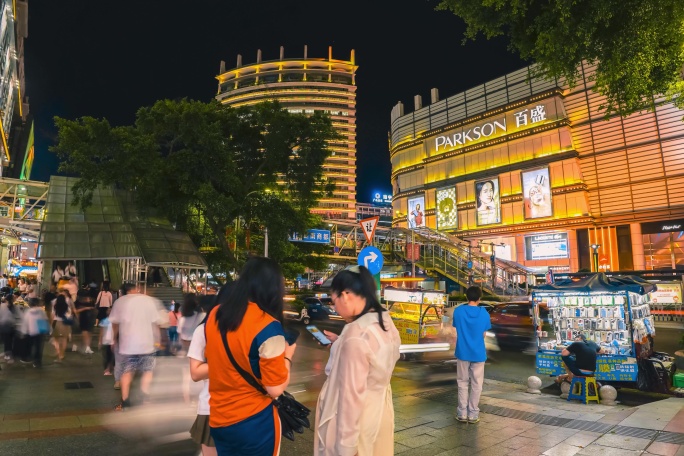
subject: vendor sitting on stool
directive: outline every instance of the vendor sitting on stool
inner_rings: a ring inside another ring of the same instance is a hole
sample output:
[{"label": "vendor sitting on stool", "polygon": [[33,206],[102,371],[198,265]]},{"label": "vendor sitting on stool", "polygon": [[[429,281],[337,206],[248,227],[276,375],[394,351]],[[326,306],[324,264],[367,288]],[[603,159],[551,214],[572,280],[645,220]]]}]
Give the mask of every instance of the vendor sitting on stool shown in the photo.
[{"label": "vendor sitting on stool", "polygon": [[596,369],[597,354],[601,353],[602,349],[597,344],[592,341],[588,341],[585,336],[580,334],[576,337],[575,341],[561,352],[562,359],[566,367],[567,374],[558,376],[556,381],[560,383],[564,381],[572,381],[573,376],[593,377]]}]

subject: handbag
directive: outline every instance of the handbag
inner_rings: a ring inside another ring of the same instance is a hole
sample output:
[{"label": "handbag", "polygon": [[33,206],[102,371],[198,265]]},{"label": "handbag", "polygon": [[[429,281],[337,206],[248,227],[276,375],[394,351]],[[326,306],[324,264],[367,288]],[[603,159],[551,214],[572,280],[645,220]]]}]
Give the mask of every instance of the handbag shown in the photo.
[{"label": "handbag", "polygon": [[[309,409],[300,403],[289,393],[285,392],[276,399],[271,400],[278,412],[281,422],[282,435],[292,441],[294,441],[294,431],[302,435],[304,427],[309,428],[310,424],[308,417],[310,413]],[[235,360],[228,345],[226,336],[222,335],[221,336],[225,350],[230,360],[234,367],[243,378],[247,382],[263,395],[268,396],[267,392],[262,385],[258,383],[254,376],[245,371]]]},{"label": "handbag", "polygon": [[50,326],[48,320],[43,318],[41,318],[37,320],[37,325],[38,333],[41,335],[46,335],[50,333]]}]

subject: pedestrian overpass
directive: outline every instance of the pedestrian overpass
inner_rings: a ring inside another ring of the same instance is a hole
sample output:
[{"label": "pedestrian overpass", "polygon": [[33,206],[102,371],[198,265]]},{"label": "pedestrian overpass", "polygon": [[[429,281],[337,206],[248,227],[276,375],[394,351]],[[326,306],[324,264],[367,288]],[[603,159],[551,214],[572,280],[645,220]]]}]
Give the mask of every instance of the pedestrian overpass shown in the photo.
[{"label": "pedestrian overpass", "polygon": [[[414,229],[377,226],[373,241],[373,245],[381,250],[384,256],[385,266],[392,266],[413,264],[430,274],[436,274],[448,278],[464,287],[477,284],[490,294],[509,296],[527,295],[528,281],[533,271],[512,261],[496,258],[456,236],[425,227]],[[337,264],[356,264],[358,254],[368,243],[359,224],[353,221],[324,220],[330,229],[334,245],[329,253],[325,255]]]}]

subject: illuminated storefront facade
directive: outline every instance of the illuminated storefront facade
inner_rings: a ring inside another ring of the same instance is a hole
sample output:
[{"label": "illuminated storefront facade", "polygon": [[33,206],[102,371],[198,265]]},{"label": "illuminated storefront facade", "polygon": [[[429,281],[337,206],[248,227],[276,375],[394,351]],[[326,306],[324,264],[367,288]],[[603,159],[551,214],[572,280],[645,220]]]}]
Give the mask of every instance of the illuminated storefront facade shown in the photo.
[{"label": "illuminated storefront facade", "polygon": [[494,247],[496,255],[542,271],[551,266],[560,271],[595,270],[631,270],[684,268],[684,231],[676,227],[684,222],[684,113],[658,97],[653,100],[653,110],[622,118],[614,116],[607,120],[598,108],[606,100],[592,91],[592,66],[582,67],[582,77],[572,89],[566,83],[532,77],[528,67],[440,101],[434,94],[432,104],[422,107],[418,98],[415,112],[405,114],[403,104],[395,105],[391,117],[391,148],[394,226],[427,226],[455,234],[488,252]]},{"label": "illuminated storefront facade", "polygon": [[257,55],[257,63],[242,65],[242,56],[238,56],[237,67],[226,71],[224,61],[218,76],[219,88],[217,100],[224,104],[236,107],[255,104],[266,101],[276,100],[289,111],[294,113],[313,114],[316,110],[330,114],[335,130],[342,136],[339,140],[328,144],[332,152],[324,164],[324,176],[335,185],[332,195],[322,198],[313,212],[332,219],[340,218],[354,220],[356,214],[356,70],[354,50],[349,61],[332,59],[332,47],[327,58],[308,58],[306,46],[303,58],[285,58],[282,46],[279,60],[262,61],[261,50]]}]

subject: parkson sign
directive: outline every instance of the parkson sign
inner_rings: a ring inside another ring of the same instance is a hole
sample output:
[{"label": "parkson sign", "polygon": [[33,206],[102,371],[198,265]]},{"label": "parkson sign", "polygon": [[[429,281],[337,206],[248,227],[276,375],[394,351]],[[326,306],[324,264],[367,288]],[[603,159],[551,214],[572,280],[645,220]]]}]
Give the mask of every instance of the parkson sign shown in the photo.
[{"label": "parkson sign", "polygon": [[[427,146],[429,151],[433,153],[445,152],[457,148],[473,143],[500,136],[509,133],[509,125],[516,127],[511,131],[516,131],[543,121],[556,116],[555,104],[551,103],[534,105],[520,111],[507,114],[497,118],[488,120],[482,123],[473,124],[457,129],[450,131],[446,134],[429,139]],[[546,108],[550,108],[550,113]]]}]

